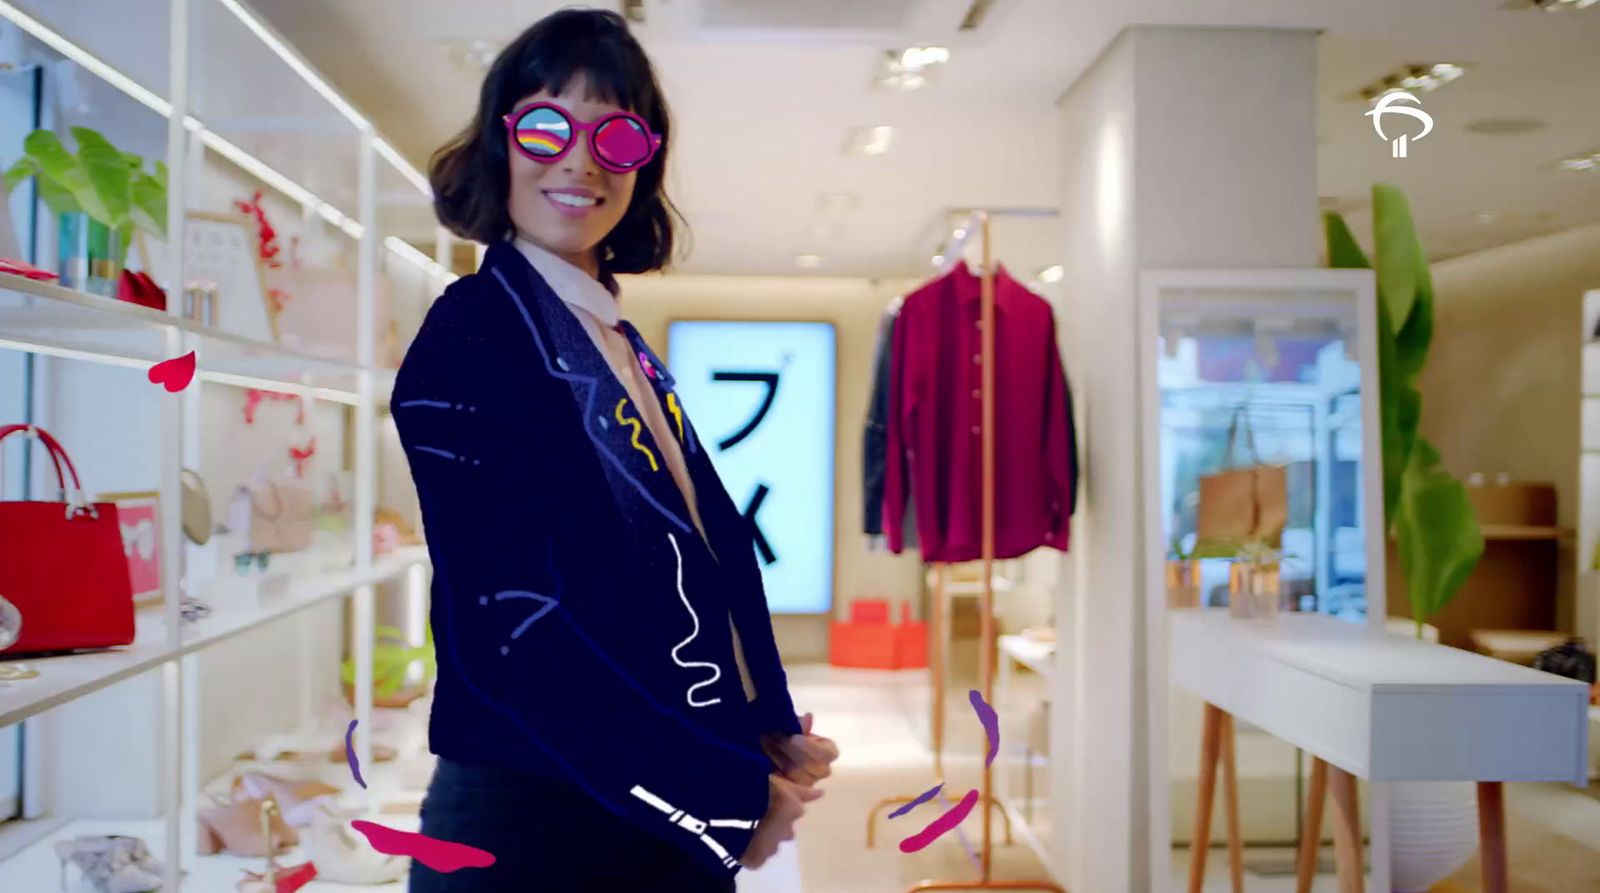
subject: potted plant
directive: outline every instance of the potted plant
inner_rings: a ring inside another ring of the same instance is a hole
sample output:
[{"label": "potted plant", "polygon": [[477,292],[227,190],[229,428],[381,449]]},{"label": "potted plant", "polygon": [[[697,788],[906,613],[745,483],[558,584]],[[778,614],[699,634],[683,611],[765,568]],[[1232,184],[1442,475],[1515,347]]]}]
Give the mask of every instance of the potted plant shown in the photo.
[{"label": "potted plant", "polygon": [[[1426,623],[1455,596],[1481,556],[1485,544],[1464,484],[1442,468],[1439,452],[1418,433],[1423,405],[1418,384],[1433,334],[1433,293],[1427,264],[1403,194],[1397,187],[1379,184],[1373,188],[1374,264],[1368,260],[1337,213],[1324,214],[1329,265],[1338,268],[1374,268],[1377,279],[1379,379],[1385,526],[1394,539],[1419,639]],[[1391,887],[1399,893],[1425,890],[1457,869],[1473,853],[1478,839],[1474,788],[1468,783],[1402,783],[1391,785]]]},{"label": "potted plant", "polygon": [[1191,547],[1184,546],[1187,535],[1177,534],[1170,540],[1166,566],[1166,580],[1169,608],[1197,607],[1203,604],[1201,561],[1207,559],[1232,559],[1239,553],[1242,544],[1224,540],[1195,538]]},{"label": "potted plant", "polygon": [[89,128],[76,127],[71,130],[79,151],[72,153],[52,130],[36,130],[25,137],[23,157],[3,174],[8,191],[30,177],[37,177],[40,198],[58,221],[58,271],[63,284],[109,296],[114,295],[134,232],[146,232],[164,240],[166,231],[168,174],[165,164],[157,160],[152,171],[145,171],[142,157],[120,151],[102,135]]},{"label": "potted plant", "polygon": [[[436,674],[437,667],[431,627],[427,627],[424,643],[419,646],[410,644],[404,632],[395,626],[376,626],[373,653],[373,706],[388,708],[404,708],[426,693]],[[341,664],[341,676],[346,698],[353,701],[355,664],[352,658]],[[412,668],[420,664],[420,674],[416,682],[408,681]]]}]

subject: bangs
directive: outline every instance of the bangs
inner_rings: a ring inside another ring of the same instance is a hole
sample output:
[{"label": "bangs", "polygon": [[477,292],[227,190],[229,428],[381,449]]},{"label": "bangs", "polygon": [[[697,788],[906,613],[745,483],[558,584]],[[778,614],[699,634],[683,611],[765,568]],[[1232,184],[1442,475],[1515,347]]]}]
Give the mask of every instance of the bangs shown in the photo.
[{"label": "bangs", "polygon": [[[632,53],[618,43],[574,21],[571,27],[552,27],[534,36],[505,54],[510,65],[506,103],[514,104],[525,97],[544,91],[552,95],[561,94],[574,84],[582,82],[587,100],[610,103],[645,117],[654,127],[660,125],[658,101],[651,90],[652,74],[637,53]],[[513,111],[508,105],[500,114]]]}]

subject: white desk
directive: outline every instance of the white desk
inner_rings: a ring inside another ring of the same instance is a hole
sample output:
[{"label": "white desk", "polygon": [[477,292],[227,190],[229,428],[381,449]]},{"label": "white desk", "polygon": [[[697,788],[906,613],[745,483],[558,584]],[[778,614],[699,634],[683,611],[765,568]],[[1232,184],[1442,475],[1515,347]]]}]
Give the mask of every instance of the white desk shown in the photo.
[{"label": "white desk", "polygon": [[[1583,785],[1587,774],[1587,685],[1454,648],[1391,635],[1317,614],[1285,614],[1269,622],[1235,621],[1222,609],[1186,609],[1169,613],[1171,681],[1208,703],[1207,735],[1215,735],[1218,724],[1226,731],[1234,715],[1310,753],[1318,760],[1313,769],[1313,801],[1318,798],[1318,776],[1331,766],[1336,802],[1354,796],[1354,777],[1377,781],[1471,781],[1480,783],[1480,805],[1487,804],[1484,829],[1498,828],[1500,781],[1562,781]],[[1486,890],[1497,890],[1494,875],[1504,873],[1503,853],[1492,852],[1497,841],[1485,840]],[[1314,848],[1320,811],[1314,803],[1306,834]],[[1341,862],[1359,866],[1359,855],[1341,851]],[[1353,818],[1354,803],[1340,802],[1341,816]],[[1354,829],[1336,829],[1341,845]],[[1219,746],[1213,742],[1206,749],[1215,761]],[[1211,711],[1226,714],[1215,723]]]}]

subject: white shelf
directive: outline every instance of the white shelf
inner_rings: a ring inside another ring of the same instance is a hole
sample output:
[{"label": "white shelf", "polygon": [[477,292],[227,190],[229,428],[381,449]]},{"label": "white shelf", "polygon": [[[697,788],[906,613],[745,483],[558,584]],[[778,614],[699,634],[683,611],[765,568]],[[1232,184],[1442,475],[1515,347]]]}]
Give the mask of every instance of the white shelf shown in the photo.
[{"label": "white shelf", "polygon": [[371,574],[361,575],[352,570],[312,576],[292,584],[287,595],[256,608],[218,612],[184,628],[184,639],[176,650],[168,646],[168,636],[160,607],[140,610],[136,617],[136,638],[132,645],[120,649],[23,660],[41,673],[37,678],[0,685],[0,727],[11,725],[139,674],[326,601],[344,597],[362,585],[377,584],[405,572],[410,566],[429,561],[425,545],[404,548],[376,559]]},{"label": "white shelf", "polygon": [[[197,374],[200,380],[292,391],[311,391],[315,397],[350,403],[355,402],[360,365],[234,334],[149,308],[11,274],[0,274],[0,346],[116,365],[144,367],[168,358],[167,333],[174,328],[190,336],[198,356]],[[386,397],[393,380],[393,370],[375,370],[375,392]]]}]

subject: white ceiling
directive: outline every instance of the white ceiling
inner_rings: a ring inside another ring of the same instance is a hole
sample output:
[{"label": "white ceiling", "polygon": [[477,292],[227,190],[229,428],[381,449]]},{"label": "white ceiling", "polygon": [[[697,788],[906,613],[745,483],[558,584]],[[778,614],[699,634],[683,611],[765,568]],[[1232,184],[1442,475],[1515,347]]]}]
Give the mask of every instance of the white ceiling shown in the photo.
[{"label": "white ceiling", "polygon": [[[693,251],[679,269],[707,273],[796,274],[795,255],[813,251],[825,258],[820,275],[923,276],[952,210],[974,206],[1049,209],[1060,203],[1056,174],[1060,121],[1052,103],[1124,27],[1133,23],[1305,27],[1323,30],[1319,68],[1319,193],[1349,204],[1358,234],[1370,227],[1360,207],[1372,182],[1394,182],[1407,189],[1431,255],[1442,257],[1600,220],[1600,175],[1551,170],[1548,161],[1600,145],[1600,9],[1556,14],[1506,9],[1504,0],[1121,0],[1000,0],[975,34],[956,31],[969,0],[646,0],[648,22],[636,28],[658,68],[676,117],[671,189],[693,228]],[[256,7],[418,164],[473,112],[480,74],[450,64],[440,42],[476,38],[504,41],[560,2],[489,0],[447,6],[434,0],[258,0]],[[1393,160],[1350,93],[1403,63],[1465,62],[1467,77],[1425,98],[1438,127],[1404,164]],[[915,44],[948,44],[954,57],[933,86],[907,95],[868,89],[875,60],[881,50]],[[1054,225],[1048,218],[1003,221],[997,242],[1001,258],[1021,273],[1053,263]],[[840,152],[849,128],[877,123],[899,127],[897,143],[885,157],[856,158]],[[1471,120],[1531,116],[1546,126],[1529,134],[1484,137],[1462,129]],[[394,210],[394,227],[421,243],[432,238],[425,207]],[[832,217],[821,210],[820,197],[837,191],[858,196],[857,209]],[[735,20],[764,22],[754,27],[710,27]]]}]

